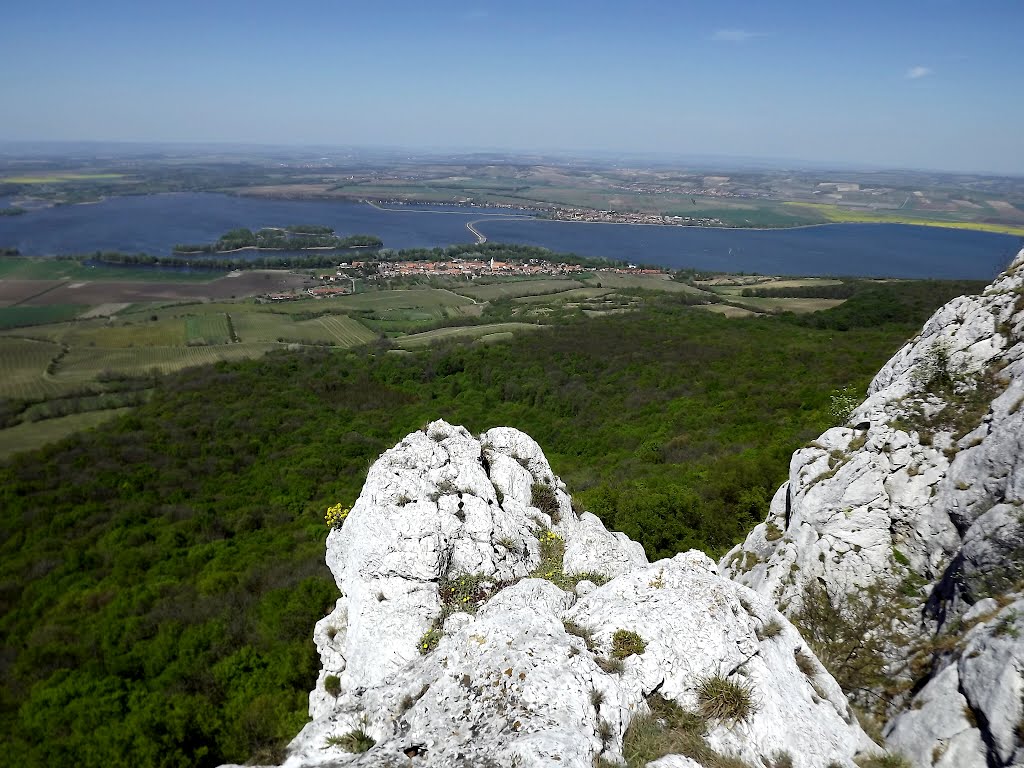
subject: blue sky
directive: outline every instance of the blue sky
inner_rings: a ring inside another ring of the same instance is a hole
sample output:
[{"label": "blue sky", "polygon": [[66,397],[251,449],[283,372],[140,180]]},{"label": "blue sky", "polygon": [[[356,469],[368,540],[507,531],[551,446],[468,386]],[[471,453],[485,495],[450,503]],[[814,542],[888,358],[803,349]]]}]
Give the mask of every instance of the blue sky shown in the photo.
[{"label": "blue sky", "polygon": [[306,2],[219,1],[141,2],[34,2],[6,4],[0,28],[0,140],[216,141],[220,142],[644,152],[776,158],[895,167],[1024,173],[1024,3],[1018,0],[856,2],[601,2]]}]

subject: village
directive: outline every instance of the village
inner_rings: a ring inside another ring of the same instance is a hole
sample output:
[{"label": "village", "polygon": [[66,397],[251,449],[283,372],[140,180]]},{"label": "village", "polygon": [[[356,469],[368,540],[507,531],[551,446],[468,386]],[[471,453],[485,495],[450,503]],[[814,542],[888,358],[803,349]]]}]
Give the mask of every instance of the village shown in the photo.
[{"label": "village", "polygon": [[698,226],[711,227],[721,227],[726,225],[718,218],[710,217],[697,217],[673,215],[665,215],[657,213],[622,212],[607,210],[595,210],[583,208],[552,208],[543,215],[547,218],[562,221],[648,225]]},{"label": "village", "polygon": [[521,261],[499,261],[495,259],[454,259],[431,261],[414,260],[391,262],[342,262],[334,271],[317,274],[319,284],[309,287],[298,293],[275,293],[266,295],[263,299],[275,302],[295,300],[309,296],[319,299],[351,294],[356,291],[356,279],[363,279],[373,282],[403,278],[428,277],[454,277],[468,279],[491,277],[532,277],[578,275],[584,273],[609,273],[639,275],[665,274],[666,269],[647,268],[632,264],[621,267],[585,267],[581,265],[536,259]]}]

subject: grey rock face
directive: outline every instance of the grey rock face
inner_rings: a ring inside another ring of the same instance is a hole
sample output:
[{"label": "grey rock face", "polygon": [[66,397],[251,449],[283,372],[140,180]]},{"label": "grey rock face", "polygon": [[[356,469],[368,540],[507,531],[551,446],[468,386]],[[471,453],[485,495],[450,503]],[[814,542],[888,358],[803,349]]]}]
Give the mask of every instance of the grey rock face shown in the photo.
[{"label": "grey rock face", "polygon": [[[917,765],[1008,766],[1018,760],[1024,725],[1009,730],[1002,722],[1019,711],[1000,698],[1000,705],[981,705],[982,690],[1019,690],[1021,640],[1008,631],[999,643],[982,642],[982,627],[961,637],[973,607],[988,596],[1013,604],[1024,581],[1024,254],[1023,250],[981,296],[957,298],[935,313],[920,333],[893,357],[873,380],[864,403],[851,414],[848,427],[833,428],[793,455],[789,478],[772,501],[768,518],[721,561],[723,571],[795,615],[808,584],[824,584],[832,593],[856,593],[879,579],[917,590],[905,619],[916,626],[916,642],[903,649],[904,657],[931,658],[928,675],[916,679],[904,701],[894,700],[886,732],[890,743],[907,751]],[[1014,668],[1012,680],[996,670],[999,664]]]},{"label": "grey rock face", "polygon": [[[789,753],[798,768],[835,764],[852,768],[854,755],[877,750],[855,722],[840,688],[813,657],[796,631],[768,600],[719,574],[715,562],[695,551],[649,565],[639,544],[607,531],[595,516],[577,513],[537,444],[522,432],[500,427],[475,438],[461,428],[436,421],[380,456],[344,525],[328,535],[327,558],[343,596],[314,631],[323,669],[310,699],[311,721],[290,745],[285,765],[434,766],[516,765],[591,768],[598,757],[621,763],[624,734],[634,718],[647,712],[652,692],[687,709],[698,708],[700,682],[718,676],[749,690],[754,712],[737,722],[709,720],[705,747],[759,765],[774,754]],[[616,662],[616,633],[636,632],[644,647]],[[344,751],[353,734],[366,735],[374,744],[366,753]],[[661,759],[659,766],[696,765],[680,755]]]}]

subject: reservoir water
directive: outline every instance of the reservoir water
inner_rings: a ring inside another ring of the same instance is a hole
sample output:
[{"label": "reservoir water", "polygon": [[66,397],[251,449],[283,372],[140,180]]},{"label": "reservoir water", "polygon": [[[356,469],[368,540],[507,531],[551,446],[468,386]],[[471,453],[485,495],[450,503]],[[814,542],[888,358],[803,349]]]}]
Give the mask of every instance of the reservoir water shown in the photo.
[{"label": "reservoir water", "polygon": [[111,198],[95,204],[52,207],[0,219],[0,247],[17,247],[25,255],[83,254],[101,250],[168,255],[176,243],[210,243],[230,229],[301,224],[331,225],[339,235],[370,234],[379,236],[388,248],[430,247],[476,242],[468,223],[491,241],[543,246],[553,250],[667,266],[777,274],[958,278],[989,279],[1003,269],[1021,245],[1021,237],[989,233],[904,225],[842,224],[789,229],[761,230],[564,222],[539,219],[520,211],[452,206],[399,206],[384,210],[362,203],[308,200],[270,200],[205,193],[184,193]]}]

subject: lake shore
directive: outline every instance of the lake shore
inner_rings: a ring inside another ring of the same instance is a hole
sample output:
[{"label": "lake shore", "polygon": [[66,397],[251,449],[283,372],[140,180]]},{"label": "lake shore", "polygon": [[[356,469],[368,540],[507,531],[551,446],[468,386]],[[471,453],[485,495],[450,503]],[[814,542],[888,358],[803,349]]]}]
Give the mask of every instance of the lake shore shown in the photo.
[{"label": "lake shore", "polygon": [[[982,231],[876,222],[874,226],[837,222],[811,224],[788,228],[715,227],[551,220],[509,211],[454,206],[386,208],[348,201],[271,200],[214,193],[168,193],[148,196],[123,196],[86,206],[55,206],[12,217],[0,217],[0,248],[11,248],[31,256],[52,256],[110,251],[168,256],[177,244],[213,244],[230,228],[259,228],[267,223],[315,221],[341,234],[368,233],[382,240],[385,249],[435,248],[479,242],[478,232],[490,244],[502,242],[543,247],[556,252],[681,268],[715,271],[828,276],[840,274],[878,277],[991,279],[1019,248],[1018,237]],[[279,249],[259,250],[260,246],[245,246],[243,250],[220,254],[203,251],[190,254],[194,257],[258,259]],[[308,256],[340,250],[334,246],[317,246]],[[603,227],[557,225],[601,223]],[[372,252],[367,248],[346,251],[351,254]]]}]

